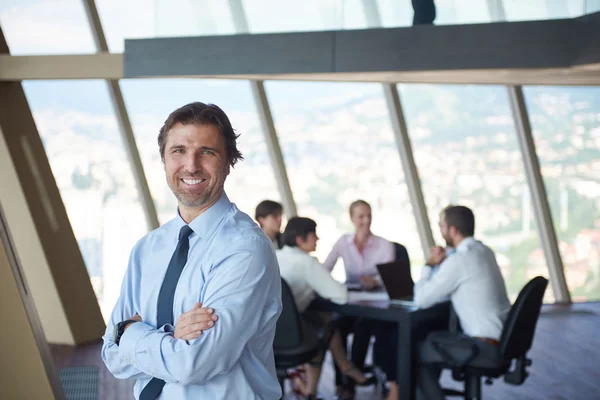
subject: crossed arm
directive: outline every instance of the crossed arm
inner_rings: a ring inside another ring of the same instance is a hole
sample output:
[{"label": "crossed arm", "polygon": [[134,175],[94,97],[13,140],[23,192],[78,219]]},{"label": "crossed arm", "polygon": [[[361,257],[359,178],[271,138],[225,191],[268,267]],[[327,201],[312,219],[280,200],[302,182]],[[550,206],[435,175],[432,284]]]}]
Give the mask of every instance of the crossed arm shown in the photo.
[{"label": "crossed arm", "polygon": [[[182,339],[176,337],[171,327],[167,325],[157,329],[142,322],[129,325],[118,346],[112,340],[112,325],[136,313],[135,307],[128,298],[120,298],[104,338],[103,357],[108,368],[117,378],[144,378],[155,377],[169,382],[183,385],[202,384],[216,375],[229,371],[239,359],[249,339],[268,324],[275,326],[280,306],[273,301],[274,285],[279,285],[277,269],[265,263],[272,262],[255,246],[247,246],[222,259],[210,272],[204,286],[203,303],[212,307],[220,320],[209,330],[193,339],[203,326],[194,324],[209,323],[193,317],[186,326],[192,325],[187,333],[181,330]],[[132,284],[127,280],[135,278],[133,273],[125,278],[124,287]],[[183,340],[186,334],[192,336],[191,340]],[[188,317],[202,313],[192,311]]]}]

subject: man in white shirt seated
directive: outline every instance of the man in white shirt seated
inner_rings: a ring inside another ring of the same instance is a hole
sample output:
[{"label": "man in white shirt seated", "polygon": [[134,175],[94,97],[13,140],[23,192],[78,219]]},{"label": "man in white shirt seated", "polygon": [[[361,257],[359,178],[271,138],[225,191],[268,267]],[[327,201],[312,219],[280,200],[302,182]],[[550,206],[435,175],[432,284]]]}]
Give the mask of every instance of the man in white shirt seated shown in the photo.
[{"label": "man in white shirt seated", "polygon": [[[494,362],[499,353],[499,341],[504,324],[511,306],[506,293],[505,284],[493,252],[489,247],[474,239],[475,222],[473,213],[469,208],[462,206],[450,206],[441,211],[439,225],[440,231],[447,245],[456,251],[447,256],[442,247],[433,247],[420,281],[415,284],[414,293],[414,301],[419,308],[426,308],[450,299],[464,332],[453,335],[444,335],[446,343],[454,340],[458,343],[465,334],[478,340],[473,341],[478,349],[478,355],[468,364],[476,366],[484,367]],[[436,364],[444,362],[444,358],[435,348],[433,343],[436,333],[432,333],[418,346],[419,372],[418,377],[419,387],[427,400],[445,399],[439,383],[440,368]],[[387,368],[386,374],[394,379],[396,375],[395,366],[392,362]],[[456,349],[458,358],[464,357],[464,350]],[[396,338],[392,338],[387,347],[394,346]],[[393,392],[398,390],[394,382],[391,387]],[[432,275],[432,268],[437,265],[438,270]],[[380,335],[383,340],[389,339],[384,336]]]},{"label": "man in white shirt seated", "polygon": [[[369,379],[346,358],[346,354],[339,332],[332,329],[331,316],[312,312],[307,310],[311,302],[318,296],[339,304],[347,303],[348,297],[346,287],[333,279],[329,273],[318,260],[308,253],[315,251],[318,238],[316,231],[316,223],[309,218],[293,217],[289,221],[283,234],[284,247],[276,252],[281,276],[289,286],[295,301],[296,305],[304,320],[318,330],[326,329],[323,351],[328,347],[335,362],[345,376],[360,386],[374,384],[374,378]],[[305,366],[307,374],[307,382],[296,381],[298,388],[307,399],[315,398],[321,368],[322,354],[318,360]]]},{"label": "man in white shirt seated", "polygon": [[[456,249],[455,253],[447,259],[444,250],[440,247],[433,248],[421,279],[415,286],[415,303],[422,308],[429,307],[449,297],[465,334],[477,339],[475,343],[479,351],[477,356],[469,364],[484,367],[497,359],[499,341],[503,327],[511,306],[507,296],[505,284],[493,251],[481,242],[474,239],[475,220],[471,210],[463,206],[448,206],[440,215],[440,231],[447,245]],[[431,334],[419,348],[419,386],[427,399],[443,399],[444,395],[438,381],[440,369],[434,365],[444,360],[434,347]],[[439,264],[439,271],[431,278],[428,273],[433,265]],[[456,341],[460,340],[460,334],[456,333]]]}]

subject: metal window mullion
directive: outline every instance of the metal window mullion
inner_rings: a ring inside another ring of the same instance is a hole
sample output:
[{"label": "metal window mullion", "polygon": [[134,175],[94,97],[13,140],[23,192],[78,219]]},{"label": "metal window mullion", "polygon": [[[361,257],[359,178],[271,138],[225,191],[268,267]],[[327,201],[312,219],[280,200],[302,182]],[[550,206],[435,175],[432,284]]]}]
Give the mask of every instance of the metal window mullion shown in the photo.
[{"label": "metal window mullion", "polygon": [[[109,94],[118,121],[126,152],[131,166],[132,166],[134,178],[145,214],[149,230],[159,227],[159,223],[156,209],[145,174],[143,166],[127,110],[118,80],[106,80]],[[89,21],[96,46],[97,52],[108,52],[109,50],[95,2],[94,0],[84,0],[84,5]]]},{"label": "metal window mullion", "polygon": [[382,25],[381,18],[378,6],[375,0],[362,0],[362,6],[368,28],[380,28]]},{"label": "metal window mullion", "polygon": [[273,119],[266,94],[263,81],[250,81],[253,96],[258,110],[261,123],[263,130],[268,151],[278,188],[284,207],[285,214],[289,217],[297,215],[296,205],[288,178],[287,171],[280,146]]},{"label": "metal window mullion", "polygon": [[434,241],[420,180],[414,159],[412,148],[404,115],[398,91],[395,84],[384,84],[383,87],[385,97],[390,114],[393,131],[401,161],[408,190],[425,259],[429,257],[429,248],[434,245]]},{"label": "metal window mullion", "polygon": [[486,0],[488,9],[490,16],[492,22],[501,22],[506,21],[506,15],[504,7],[503,0]]},{"label": "metal window mullion", "polygon": [[558,303],[571,303],[570,295],[567,286],[562,262],[547,196],[536,151],[527,109],[524,98],[522,87],[518,86],[507,86],[508,94],[524,165],[525,171],[534,209],[539,235],[549,272],[550,280],[554,293],[555,298]]},{"label": "metal window mullion", "polygon": [[[387,105],[388,111],[390,116],[395,139],[402,166],[409,195],[422,248],[424,259],[429,258],[429,250],[434,244],[433,236],[418,172],[415,162],[410,139],[397,87],[395,84],[385,83],[382,86]],[[363,0],[363,7],[369,28],[378,28],[382,26],[382,23],[378,7],[376,2],[369,0]]]},{"label": "metal window mullion", "polygon": [[[289,218],[297,215],[297,210],[291,187],[273,119],[272,114],[265,90],[263,81],[250,81],[251,89],[255,105],[257,109],[273,171],[284,208],[285,215]],[[229,0],[229,5],[233,20],[235,30],[240,34],[244,34],[249,33],[249,27],[241,0]]]},{"label": "metal window mullion", "polygon": [[234,27],[237,33],[242,34],[250,33],[249,25],[246,17],[242,2],[242,0],[229,0],[229,5],[232,16]]}]

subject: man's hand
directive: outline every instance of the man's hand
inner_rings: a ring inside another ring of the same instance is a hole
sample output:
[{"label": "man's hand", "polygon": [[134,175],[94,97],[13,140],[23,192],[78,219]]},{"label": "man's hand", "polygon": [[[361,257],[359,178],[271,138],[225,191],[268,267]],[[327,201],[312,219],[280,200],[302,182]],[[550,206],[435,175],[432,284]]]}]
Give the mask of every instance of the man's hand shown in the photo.
[{"label": "man's hand", "polygon": [[439,264],[445,259],[446,255],[444,249],[440,246],[435,246],[430,248],[430,254],[426,264],[433,267],[434,266]]},{"label": "man's hand", "polygon": [[[136,314],[136,315],[128,319],[133,320],[138,322],[142,322],[142,319],[140,315],[138,314]],[[132,322],[131,322],[124,327],[123,332],[123,333],[134,323]]]},{"label": "man's hand", "polygon": [[202,304],[198,302],[194,305],[193,309],[181,315],[178,319],[175,328],[174,337],[180,339],[188,341],[195,339],[202,335],[202,332],[213,327],[218,318],[214,313],[214,309],[210,308],[202,307]]},{"label": "man's hand", "polygon": [[378,287],[379,286],[379,282],[374,278],[370,276],[361,276],[360,279],[361,285],[367,290],[372,290]]}]

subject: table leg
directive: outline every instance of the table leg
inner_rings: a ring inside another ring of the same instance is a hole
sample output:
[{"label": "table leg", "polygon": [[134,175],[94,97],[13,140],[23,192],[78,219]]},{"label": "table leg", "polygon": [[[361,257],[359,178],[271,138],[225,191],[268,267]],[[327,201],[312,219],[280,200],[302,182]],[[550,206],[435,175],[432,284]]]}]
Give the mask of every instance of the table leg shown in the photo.
[{"label": "table leg", "polygon": [[399,398],[413,400],[416,398],[415,393],[416,381],[412,366],[413,362],[413,357],[412,334],[411,325],[409,320],[398,322],[397,371],[397,381],[399,392]]}]

